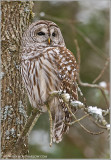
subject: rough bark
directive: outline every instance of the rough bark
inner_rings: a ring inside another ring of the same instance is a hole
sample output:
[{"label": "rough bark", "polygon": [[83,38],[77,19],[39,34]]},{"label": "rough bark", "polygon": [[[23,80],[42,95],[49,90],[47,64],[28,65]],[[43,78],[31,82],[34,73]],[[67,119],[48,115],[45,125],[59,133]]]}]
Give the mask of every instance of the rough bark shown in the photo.
[{"label": "rough bark", "polygon": [[20,52],[21,38],[23,34],[24,31],[30,23],[33,15],[32,10],[33,4],[32,2],[10,1],[11,2],[3,1],[5,2],[1,2],[1,9],[2,13],[1,22],[1,51],[2,49],[1,58],[1,109],[2,113],[1,126],[1,144],[2,158],[24,158],[26,154],[27,156],[28,150],[28,141],[27,137],[24,137],[22,141],[20,143],[17,148],[12,150],[27,120],[27,114],[26,110],[27,108],[25,91],[23,86],[21,77],[20,72]]}]

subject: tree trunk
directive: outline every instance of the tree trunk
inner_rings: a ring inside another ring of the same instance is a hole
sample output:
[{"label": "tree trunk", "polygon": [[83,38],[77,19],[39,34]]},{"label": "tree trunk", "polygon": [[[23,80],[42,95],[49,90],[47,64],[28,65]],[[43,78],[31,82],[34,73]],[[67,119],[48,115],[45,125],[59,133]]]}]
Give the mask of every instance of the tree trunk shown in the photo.
[{"label": "tree trunk", "polygon": [[19,146],[15,149],[12,150],[27,120],[27,114],[26,110],[27,110],[26,96],[21,77],[20,72],[20,52],[21,38],[23,34],[24,31],[30,23],[33,15],[32,11],[33,3],[33,2],[10,1],[10,2],[5,1],[1,3],[2,18],[1,16],[1,35],[2,39],[1,44],[1,48],[2,52],[1,57],[1,71],[2,69],[1,76],[1,109],[2,113],[1,128],[1,144],[2,158],[12,158],[16,159],[19,155],[19,158],[24,158],[26,154],[27,156],[28,150],[28,141],[27,137],[24,137],[22,142],[20,142]]}]

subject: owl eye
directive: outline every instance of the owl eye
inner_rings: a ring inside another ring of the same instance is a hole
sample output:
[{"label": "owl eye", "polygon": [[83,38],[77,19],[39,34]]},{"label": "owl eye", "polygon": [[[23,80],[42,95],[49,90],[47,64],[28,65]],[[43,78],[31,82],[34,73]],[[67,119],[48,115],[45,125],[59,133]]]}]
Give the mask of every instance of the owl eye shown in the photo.
[{"label": "owl eye", "polygon": [[45,33],[43,32],[38,32],[37,34],[40,36],[45,35]]},{"label": "owl eye", "polygon": [[53,32],[52,35],[54,38],[56,36],[55,32]]}]

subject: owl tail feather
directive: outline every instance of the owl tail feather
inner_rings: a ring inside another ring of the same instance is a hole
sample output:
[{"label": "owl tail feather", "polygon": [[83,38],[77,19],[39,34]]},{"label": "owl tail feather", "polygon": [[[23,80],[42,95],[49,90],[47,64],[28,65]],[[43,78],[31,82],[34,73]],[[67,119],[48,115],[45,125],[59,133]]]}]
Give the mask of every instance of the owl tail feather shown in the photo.
[{"label": "owl tail feather", "polygon": [[58,143],[62,141],[63,135],[64,134],[68,132],[69,130],[69,126],[65,124],[67,123],[71,120],[70,119],[69,113],[65,107],[64,110],[60,103],[58,103],[54,109],[52,115],[53,113],[53,142],[54,142]]}]

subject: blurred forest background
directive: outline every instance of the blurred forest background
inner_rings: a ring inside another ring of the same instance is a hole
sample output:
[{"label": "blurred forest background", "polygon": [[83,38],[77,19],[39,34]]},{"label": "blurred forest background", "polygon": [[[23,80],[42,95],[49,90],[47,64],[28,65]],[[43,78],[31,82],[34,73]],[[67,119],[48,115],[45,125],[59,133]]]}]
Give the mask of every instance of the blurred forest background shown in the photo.
[{"label": "blurred forest background", "polygon": [[[85,82],[92,83],[93,81],[99,74],[103,68],[106,61],[109,56],[109,0],[102,0],[100,1],[66,1],[62,2],[58,1],[34,1],[34,6],[33,11],[35,14],[34,21],[41,19],[45,19],[53,21],[58,24],[62,32],[67,48],[73,52],[76,58],[77,57],[76,52],[76,48],[74,43],[74,39],[77,39],[80,48],[81,58],[81,66],[80,64],[81,69],[80,76],[82,81]],[[89,134],[82,129],[78,124],[74,124],[70,129],[69,134],[64,136],[62,142],[58,144],[53,144],[51,148],[49,146],[49,140],[50,142],[49,133],[49,118],[47,113],[44,113],[39,119],[36,124],[31,133],[29,138],[30,148],[29,155],[45,155],[49,158],[105,158],[109,158],[109,144],[108,133],[106,132],[100,135],[93,135]],[[87,105],[96,106],[105,109],[107,109],[105,101],[102,94],[101,94],[100,90],[94,88],[80,87],[87,101]],[[103,75],[97,82],[97,84],[102,85],[105,89],[107,96],[109,96],[109,65]],[[82,121],[81,123],[85,125],[90,131],[97,132],[101,130],[93,123],[88,119]],[[82,111],[76,116],[80,117],[82,115]]]}]

